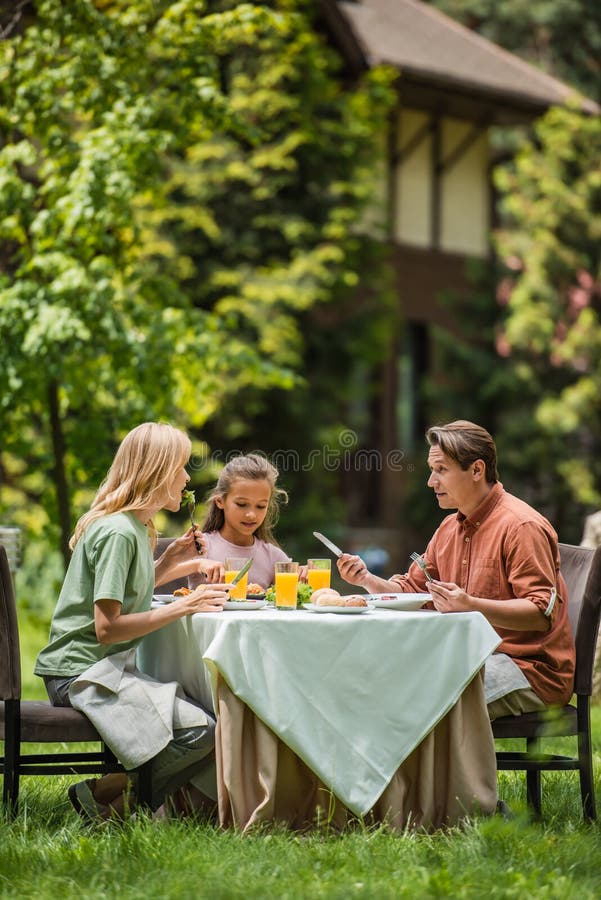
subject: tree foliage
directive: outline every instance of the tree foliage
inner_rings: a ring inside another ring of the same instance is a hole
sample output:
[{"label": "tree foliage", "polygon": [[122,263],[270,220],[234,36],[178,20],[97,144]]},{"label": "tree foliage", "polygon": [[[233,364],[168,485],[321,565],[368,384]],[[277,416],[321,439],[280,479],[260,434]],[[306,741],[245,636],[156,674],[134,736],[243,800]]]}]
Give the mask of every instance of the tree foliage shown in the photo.
[{"label": "tree foliage", "polygon": [[[571,107],[551,109],[535,126],[528,140],[503,133],[499,139],[519,148],[514,158],[496,170],[501,225],[496,240],[500,263],[496,288],[498,307],[490,310],[489,325],[495,332],[496,351],[489,353],[490,376],[478,379],[482,398],[491,397],[491,385],[498,391],[491,406],[505,473],[533,503],[548,514],[564,537],[579,541],[584,509],[601,504],[601,469],[599,465],[599,387],[600,365],[599,347],[601,199],[601,123],[599,117],[580,114],[576,99]],[[601,99],[601,6],[592,0],[508,0],[500,5],[489,0],[435,0],[434,6],[597,100]],[[456,358],[457,347],[448,351]]]},{"label": "tree foliage", "polygon": [[335,63],[314,32],[305,3],[290,0],[248,4],[226,2],[118,0],[45,0],[21,6],[26,17],[7,16],[0,55],[0,343],[3,507],[14,510],[25,493],[38,521],[60,526],[63,549],[74,518],[69,500],[81,507],[80,489],[102,478],[119,435],[142,419],[164,417],[196,428],[208,420],[229,396],[248,386],[288,388],[297,382],[302,337],[297,324],[298,314],[355,282],[352,254],[375,132],[388,100],[388,77],[377,72],[348,90],[336,75]]},{"label": "tree foliage", "polygon": [[506,305],[508,314],[503,332],[499,334],[498,346],[501,353],[512,356],[523,378],[536,385],[538,397],[536,420],[547,434],[561,437],[565,449],[556,460],[556,471],[570,487],[573,498],[588,504],[601,504],[601,321],[601,118],[585,118],[577,111],[557,108],[549,112],[537,125],[535,139],[525,144],[512,166],[499,170],[497,177],[504,199],[504,209],[507,225],[498,235],[498,246],[507,269],[498,289],[499,300]]},{"label": "tree foliage", "polygon": [[496,0],[428,0],[431,4],[501,46],[529,60],[586,95],[597,99],[601,98],[601,6],[597,0],[505,0],[501,3]]}]

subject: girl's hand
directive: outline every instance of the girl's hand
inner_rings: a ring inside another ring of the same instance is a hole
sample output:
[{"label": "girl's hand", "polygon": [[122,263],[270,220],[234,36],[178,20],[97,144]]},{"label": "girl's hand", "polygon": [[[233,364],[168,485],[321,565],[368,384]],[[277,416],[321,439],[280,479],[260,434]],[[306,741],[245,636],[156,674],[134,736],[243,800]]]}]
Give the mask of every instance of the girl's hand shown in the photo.
[{"label": "girl's hand", "polygon": [[195,563],[195,567],[190,575],[204,575],[207,583],[214,583],[218,582],[223,583],[225,580],[225,568],[222,562],[205,558],[199,558]]},{"label": "girl's hand", "polygon": [[186,614],[205,612],[219,612],[223,610],[224,603],[229,599],[229,585],[222,583],[207,585],[201,585],[190,594],[183,597],[176,602],[181,604],[186,607]]},{"label": "girl's hand", "polygon": [[304,566],[299,566],[299,582],[304,583],[308,583],[308,575],[307,577],[308,568],[305,564]]},{"label": "girl's hand", "polygon": [[342,554],[337,561],[337,565],[340,575],[346,582],[351,584],[362,585],[364,580],[370,574],[364,562],[359,556],[348,554]]}]

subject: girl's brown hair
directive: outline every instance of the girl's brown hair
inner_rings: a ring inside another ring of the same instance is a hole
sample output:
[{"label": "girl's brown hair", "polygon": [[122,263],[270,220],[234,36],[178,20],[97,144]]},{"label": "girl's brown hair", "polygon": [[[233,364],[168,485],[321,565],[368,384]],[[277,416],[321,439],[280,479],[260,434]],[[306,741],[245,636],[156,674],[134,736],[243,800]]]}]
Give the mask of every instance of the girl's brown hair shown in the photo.
[{"label": "girl's brown hair", "polygon": [[[137,511],[156,504],[157,498],[178,470],[187,464],[191,451],[191,442],[185,433],[167,424],[148,422],[138,426],[128,433],[120,445],[105,479],[100,486],[89,511],[80,518],[70,541],[70,548],[73,549],[87,527],[98,518],[118,512]],[[151,520],[148,525],[152,547],[156,542],[156,530]]]},{"label": "girl's brown hair", "polygon": [[202,528],[203,532],[219,531],[223,527],[225,520],[223,511],[215,502],[217,497],[223,501],[232,489],[236,480],[266,480],[270,487],[270,497],[266,515],[264,521],[254,533],[257,538],[278,546],[272,531],[279,516],[280,503],[287,503],[288,495],[284,490],[275,486],[280,472],[266,458],[259,454],[249,454],[235,457],[226,464],[220,474],[217,483],[207,498],[208,510]]}]

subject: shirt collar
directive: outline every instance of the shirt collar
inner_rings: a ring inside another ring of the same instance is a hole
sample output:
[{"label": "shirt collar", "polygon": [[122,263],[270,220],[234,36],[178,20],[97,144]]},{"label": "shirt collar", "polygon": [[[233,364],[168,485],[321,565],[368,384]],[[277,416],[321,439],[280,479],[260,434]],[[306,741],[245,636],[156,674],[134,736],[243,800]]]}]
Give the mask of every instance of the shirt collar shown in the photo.
[{"label": "shirt collar", "polygon": [[458,523],[466,531],[472,532],[478,529],[485,520],[491,513],[501,499],[504,492],[503,486],[500,482],[496,482],[479,506],[467,516],[460,512],[456,515]]}]

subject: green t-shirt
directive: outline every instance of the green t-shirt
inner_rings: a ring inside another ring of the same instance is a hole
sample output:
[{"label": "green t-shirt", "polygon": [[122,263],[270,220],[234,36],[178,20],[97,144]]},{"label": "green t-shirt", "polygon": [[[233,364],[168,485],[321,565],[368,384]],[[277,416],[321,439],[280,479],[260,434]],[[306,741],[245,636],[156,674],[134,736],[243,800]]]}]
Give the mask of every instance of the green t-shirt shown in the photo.
[{"label": "green t-shirt", "polygon": [[132,512],[124,512],[99,518],[87,528],[75,547],[53,616],[48,645],[39,653],[34,669],[36,674],[68,677],[78,675],[103,658],[136,645],[139,639],[110,645],[100,644],[96,637],[94,621],[94,602],[103,599],[118,600],[122,605],[122,614],[136,613],[150,608],[154,583],[154,565],[147,529]]}]

